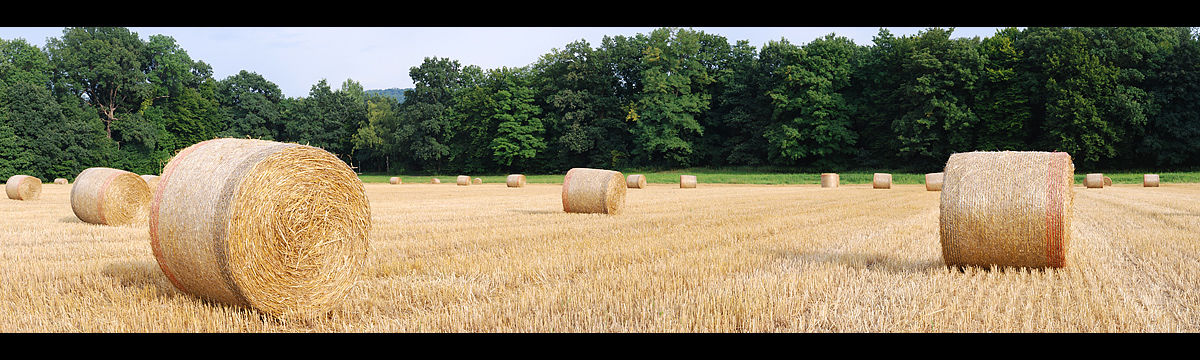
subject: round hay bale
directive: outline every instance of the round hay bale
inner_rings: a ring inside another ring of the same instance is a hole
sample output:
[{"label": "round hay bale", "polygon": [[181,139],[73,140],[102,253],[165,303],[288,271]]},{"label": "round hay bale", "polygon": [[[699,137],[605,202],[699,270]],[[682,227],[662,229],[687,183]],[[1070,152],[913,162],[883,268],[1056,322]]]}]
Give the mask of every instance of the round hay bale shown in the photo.
[{"label": "round hay bale", "polygon": [[525,187],[526,181],[525,176],[521,174],[512,174],[507,176],[506,181],[507,187],[519,187],[517,188]]},{"label": "round hay bale", "polygon": [[1159,187],[1159,174],[1144,174],[1143,179],[1143,187]]},{"label": "round hay bale", "polygon": [[1103,174],[1093,173],[1095,174],[1086,174],[1084,181],[1084,186],[1087,188],[1104,188],[1104,178]]},{"label": "round hay bale", "polygon": [[440,179],[436,178],[432,178],[431,181],[432,184],[441,184]]},{"label": "round hay bale", "polygon": [[697,180],[696,176],[692,175],[680,175],[680,188],[697,188]]},{"label": "round hay bale", "polygon": [[472,184],[475,185],[480,185],[483,183],[481,178],[475,178],[472,180]]},{"label": "round hay bale", "polygon": [[251,139],[214,139],[195,144],[179,152],[166,166],[151,205],[149,231],[154,255],[165,276],[181,291],[212,301],[249,308],[282,318],[310,319],[326,314],[346,298],[368,267],[370,209],[363,185],[349,166],[327,151],[312,146]]},{"label": "round hay bale", "polygon": [[467,186],[471,185],[471,181],[469,176],[461,175],[457,177],[457,185],[460,186]]},{"label": "round hay bale", "polygon": [[628,188],[646,188],[647,184],[644,175],[640,174],[635,174],[627,176],[626,181]]},{"label": "round hay bale", "polygon": [[152,194],[146,181],[132,172],[111,168],[97,167],[83,170],[77,177],[70,195],[72,210],[79,219],[87,223],[116,226],[145,222]]},{"label": "round hay bale", "polygon": [[1060,152],[1007,152],[978,152],[953,154],[946,164],[940,203],[940,239],[943,258],[947,266],[1002,266],[1040,268],[1065,266],[1071,231],[1074,191],[1074,168],[1069,154]]},{"label": "round hay bale", "polygon": [[941,191],[943,184],[944,173],[940,172],[936,173],[929,173],[925,175],[925,183],[927,191]]},{"label": "round hay bale", "polygon": [[1103,179],[1104,186],[1112,186],[1112,180],[1110,177],[1104,176]]},{"label": "round hay bale", "polygon": [[838,188],[840,181],[839,175],[835,173],[821,173],[821,188]]},{"label": "round hay bale", "polygon": [[158,184],[160,177],[156,175],[141,175],[140,178],[144,180],[147,184],[152,194],[155,192],[157,184]]},{"label": "round hay bale", "polygon": [[42,188],[42,183],[40,179],[36,177],[25,175],[12,175],[6,182],[5,189],[9,199],[26,201],[27,200],[37,200],[40,196]]},{"label": "round hay bale", "polygon": [[401,184],[402,182],[400,178],[398,177],[390,177],[389,179],[389,183],[393,185]]},{"label": "round hay bale", "polygon": [[67,179],[63,178],[57,178],[54,180],[54,184],[59,185],[68,185],[69,183],[69,181]]},{"label": "round hay bale", "polygon": [[562,198],[564,211],[570,213],[601,213],[615,215],[621,212],[627,188],[626,179],[620,172],[607,170],[584,168],[573,168],[566,173],[563,183]]},{"label": "round hay bale", "polygon": [[873,189],[890,189],[892,182],[892,178],[891,174],[887,173],[875,173],[873,177]]}]

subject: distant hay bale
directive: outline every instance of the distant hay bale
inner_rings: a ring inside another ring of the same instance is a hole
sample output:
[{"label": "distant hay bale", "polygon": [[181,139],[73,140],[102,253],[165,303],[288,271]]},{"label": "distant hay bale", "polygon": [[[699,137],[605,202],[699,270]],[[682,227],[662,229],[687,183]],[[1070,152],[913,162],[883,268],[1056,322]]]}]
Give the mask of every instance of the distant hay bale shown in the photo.
[{"label": "distant hay bale", "polygon": [[42,183],[40,179],[36,177],[25,175],[12,175],[6,182],[5,189],[9,199],[26,201],[29,200],[37,200],[40,196],[42,188]]},{"label": "distant hay bale", "polygon": [[573,168],[566,173],[563,183],[562,198],[564,211],[570,213],[601,213],[613,215],[619,214],[623,206],[627,188],[626,179],[620,172],[607,170],[584,168]]},{"label": "distant hay bale", "polygon": [[152,249],[160,268],[173,285],[182,291],[211,301],[249,308],[282,318],[312,319],[326,314],[345,299],[367,269],[370,225],[370,209],[363,185],[349,166],[329,152],[312,146],[251,139],[214,139],[195,144],[179,152],[166,166],[151,205],[149,231]]},{"label": "distant hay bale", "polygon": [[480,185],[483,183],[481,178],[475,178],[472,180],[472,184],[475,185]]},{"label": "distant hay bale", "polygon": [[69,181],[67,179],[63,178],[57,178],[54,180],[54,184],[59,185],[68,185],[69,183]]},{"label": "distant hay bale", "polygon": [[1086,174],[1084,181],[1084,186],[1087,188],[1104,188],[1104,178],[1103,174],[1094,173],[1092,174]]},{"label": "distant hay bale", "polygon": [[944,173],[940,172],[936,173],[929,173],[925,175],[925,183],[927,191],[941,191],[943,184]]},{"label": "distant hay bale", "polygon": [[1104,176],[1103,179],[1104,186],[1112,186],[1112,180],[1110,177]]},{"label": "distant hay bale", "polygon": [[389,179],[389,183],[393,185],[397,185],[402,183],[400,177],[390,177]]},{"label": "distant hay bale", "polygon": [[839,175],[835,173],[821,173],[821,188],[837,188],[840,182]]},{"label": "distant hay bale", "polygon": [[84,169],[76,178],[76,182],[71,190],[70,198],[72,210],[79,219],[87,223],[114,226],[145,222],[152,194],[148,183],[137,175],[128,171],[102,167]]},{"label": "distant hay bale", "polygon": [[526,184],[526,180],[524,175],[520,174],[512,174],[507,176],[506,181],[507,187],[512,187],[523,188]]},{"label": "distant hay bale", "polygon": [[156,175],[140,175],[140,178],[144,180],[147,184],[152,195],[156,191],[157,185],[159,181],[160,177]]},{"label": "distant hay bale", "polygon": [[945,167],[943,188],[940,200],[940,238],[943,258],[947,266],[1003,266],[1040,268],[1065,266],[1072,225],[1074,169],[1069,154],[1060,152],[1006,152],[959,153],[951,155]]},{"label": "distant hay bale", "polygon": [[462,186],[466,186],[471,185],[471,181],[469,176],[462,175],[457,177],[457,185]]},{"label": "distant hay bale", "polygon": [[627,188],[646,188],[647,185],[646,180],[644,175],[640,174],[634,174],[626,177]]},{"label": "distant hay bale", "polygon": [[432,178],[431,181],[432,184],[441,184],[440,179],[436,178]]},{"label": "distant hay bale", "polygon": [[680,175],[680,188],[697,188],[697,180],[696,176],[692,175]]},{"label": "distant hay bale", "polygon": [[891,174],[887,173],[875,173],[873,177],[873,189],[890,189],[892,182],[892,178]]},{"label": "distant hay bale", "polygon": [[1159,174],[1144,174],[1143,179],[1143,187],[1159,187]]}]

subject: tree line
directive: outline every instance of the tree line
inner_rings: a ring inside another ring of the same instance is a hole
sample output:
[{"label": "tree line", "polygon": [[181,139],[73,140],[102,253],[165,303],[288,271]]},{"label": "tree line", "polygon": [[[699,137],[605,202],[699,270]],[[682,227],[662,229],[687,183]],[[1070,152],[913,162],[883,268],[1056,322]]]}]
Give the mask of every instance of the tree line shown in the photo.
[{"label": "tree line", "polygon": [[150,35],[147,41],[125,28],[69,28],[40,48],[21,39],[0,39],[0,178],[18,174],[70,178],[86,167],[103,166],[156,175],[179,149],[215,137],[254,138],[305,144],[325,148],[362,172],[413,173],[560,173],[574,167],[654,169],[739,166],[808,172],[886,169],[917,172],[938,171],[952,153],[970,151],[1066,151],[1080,168],[1129,169],[1179,169],[1200,166],[1200,70],[1200,42],[1191,28],[1005,28],[990,37],[953,38],[953,29],[930,28],[911,36],[896,36],[882,28],[869,45],[832,34],[798,45],[782,39],[758,46],[691,29],[663,28],[632,36],[606,36],[595,46],[582,39],[551,50],[532,65],[486,69],[445,58],[427,58],[408,72],[415,86],[402,93],[369,91],[349,78],[335,88],[322,79],[303,97],[284,97],[275,84],[248,69],[218,81],[207,63],[192,59],[170,36]]}]

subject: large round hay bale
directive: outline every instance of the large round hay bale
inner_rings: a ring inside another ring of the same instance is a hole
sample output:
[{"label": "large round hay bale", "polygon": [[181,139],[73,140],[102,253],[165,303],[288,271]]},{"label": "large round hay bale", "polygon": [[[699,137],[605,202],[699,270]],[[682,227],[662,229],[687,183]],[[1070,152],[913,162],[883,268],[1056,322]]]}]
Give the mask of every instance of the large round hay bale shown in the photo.
[{"label": "large round hay bale", "polygon": [[1109,187],[1107,186],[1112,186],[1112,180],[1110,177],[1104,176],[1103,179],[1104,186]]},{"label": "large round hay bale", "polygon": [[1143,187],[1159,187],[1159,174],[1144,174],[1143,179]]},{"label": "large round hay bale", "polygon": [[390,177],[389,179],[389,183],[393,185],[397,185],[402,183],[400,177]]},{"label": "large round hay bale", "polygon": [[6,192],[9,199],[18,200],[37,200],[40,196],[42,188],[42,183],[40,179],[36,177],[25,175],[14,175],[7,179],[5,186]]},{"label": "large round hay bale", "polygon": [[305,145],[249,139],[214,139],[195,144],[179,152],[166,166],[151,205],[149,232],[154,255],[165,276],[181,291],[212,301],[250,308],[283,318],[313,318],[326,314],[345,299],[367,269],[370,225],[370,209],[363,185],[349,166],[325,150]]},{"label": "large round hay bale", "polygon": [[160,177],[156,175],[140,175],[140,178],[144,180],[147,184],[151,193],[154,193],[157,185],[160,179]]},{"label": "large round hay bale", "polygon": [[1065,266],[1071,231],[1074,192],[1072,188],[1074,167],[1069,154],[1060,152],[974,152],[953,154],[945,166],[943,187],[940,200],[940,238],[943,258],[947,266],[1000,266],[1040,268]]},{"label": "large round hay bale", "polygon": [[461,175],[457,177],[457,185],[460,186],[467,186],[471,185],[471,181],[469,176]]},{"label": "large round hay bale", "polygon": [[67,179],[63,178],[57,178],[54,180],[54,184],[59,185],[69,185],[69,181]]},{"label": "large round hay bale", "polygon": [[70,198],[72,209],[78,218],[86,223],[117,226],[141,222],[145,221],[152,194],[149,185],[140,176],[128,171],[102,167],[84,169],[77,177],[74,185],[71,190]]},{"label": "large round hay bale", "polygon": [[821,188],[838,188],[840,181],[839,175],[835,173],[821,173]]},{"label": "large round hay bale", "polygon": [[525,175],[519,174],[512,174],[507,176],[506,181],[507,187],[525,187],[526,183]]},{"label": "large round hay bale", "polygon": [[646,180],[644,175],[640,174],[635,174],[626,176],[626,183],[628,188],[646,188],[647,184]]},{"label": "large round hay bale", "polygon": [[1087,188],[1104,188],[1104,178],[1103,174],[1094,173],[1092,174],[1087,174],[1084,179],[1084,186]]},{"label": "large round hay bale", "polygon": [[697,180],[696,176],[692,175],[680,175],[680,188],[697,188]]},{"label": "large round hay bale", "polygon": [[431,180],[431,184],[441,184],[440,179],[436,178],[432,178]]},{"label": "large round hay bale", "polygon": [[943,185],[944,173],[940,172],[936,173],[929,173],[925,175],[925,183],[927,191],[941,191]]},{"label": "large round hay bale", "polygon": [[475,185],[482,185],[482,183],[483,183],[481,178],[476,178],[472,179],[472,184]]},{"label": "large round hay bale", "polygon": [[620,213],[623,206],[627,187],[624,176],[620,172],[607,170],[584,168],[573,168],[566,173],[563,183],[562,198],[564,211],[570,213],[600,213],[616,215]]},{"label": "large round hay bale", "polygon": [[887,173],[875,173],[873,177],[873,189],[890,189],[892,182],[892,178],[891,174]]}]

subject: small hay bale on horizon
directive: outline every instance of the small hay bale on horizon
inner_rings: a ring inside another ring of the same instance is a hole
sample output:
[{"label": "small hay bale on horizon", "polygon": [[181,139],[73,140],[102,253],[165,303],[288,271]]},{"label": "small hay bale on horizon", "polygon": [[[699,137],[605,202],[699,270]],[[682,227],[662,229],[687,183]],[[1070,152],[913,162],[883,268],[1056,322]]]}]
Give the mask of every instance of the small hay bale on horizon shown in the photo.
[{"label": "small hay bale on horizon", "polygon": [[135,173],[118,169],[102,167],[84,169],[77,177],[70,194],[71,207],[76,216],[82,221],[93,224],[116,226],[145,222],[148,212],[149,202],[153,194],[148,183]]},{"label": "small hay bale on horizon", "polygon": [[460,186],[467,186],[471,185],[471,181],[469,176],[461,175],[457,177],[457,185]]},{"label": "small hay bale on horizon", "polygon": [[526,180],[524,175],[520,174],[509,174],[506,179],[506,183],[507,187],[514,188],[523,188],[526,184]]},{"label": "small hay bale on horizon", "polygon": [[475,185],[482,185],[483,183],[481,178],[475,178],[472,180],[472,184]]},{"label": "small hay bale on horizon", "polygon": [[140,178],[144,180],[147,184],[150,190],[151,194],[152,194],[156,191],[157,185],[160,179],[160,177],[156,175],[152,175],[146,174],[148,175],[140,175]]},{"label": "small hay bale on horizon", "polygon": [[36,177],[27,175],[14,175],[7,179],[5,186],[6,194],[9,199],[24,201],[39,200],[42,189],[42,183],[40,179]]},{"label": "small hay bale on horizon", "polygon": [[890,173],[874,173],[873,178],[873,189],[890,189],[892,182],[892,177]]},{"label": "small hay bale on horizon", "polygon": [[1105,184],[1104,183],[1104,178],[1103,174],[1097,173],[1093,173],[1091,174],[1087,174],[1084,179],[1084,186],[1087,188],[1103,188]]},{"label": "small hay bale on horizon", "polygon": [[54,180],[54,184],[59,185],[69,185],[69,181],[67,179],[63,178],[57,178]]},{"label": "small hay bale on horizon", "polygon": [[635,174],[629,175],[626,178],[627,188],[646,188],[647,185],[646,180],[644,175],[640,174]]},{"label": "small hay bale on horizon", "polygon": [[390,177],[389,179],[389,183],[393,185],[397,185],[402,183],[400,177]]},{"label": "small hay bale on horizon", "polygon": [[1109,187],[1107,186],[1112,186],[1113,183],[1111,178],[1106,176],[1104,177],[1103,178],[1104,186]]},{"label": "small hay bale on horizon", "polygon": [[1144,174],[1143,179],[1143,187],[1159,187],[1159,174]]},{"label": "small hay bale on horizon", "polygon": [[686,189],[695,188],[697,187],[697,177],[693,175],[680,175],[680,188]]},{"label": "small hay bale on horizon", "polygon": [[564,178],[562,192],[562,200],[564,211],[570,213],[598,213],[616,215],[621,213],[627,189],[626,179],[620,172],[610,170],[583,168],[573,168],[567,172]]},{"label": "small hay bale on horizon", "polygon": [[925,183],[927,191],[941,191],[943,184],[944,173],[940,172],[936,173],[929,173],[925,175]]},{"label": "small hay bale on horizon", "polygon": [[432,183],[430,184],[441,184],[440,179],[436,178],[432,178],[430,182]]},{"label": "small hay bale on horizon", "polygon": [[836,173],[822,173],[820,183],[822,188],[837,188],[840,183],[840,176]]}]

